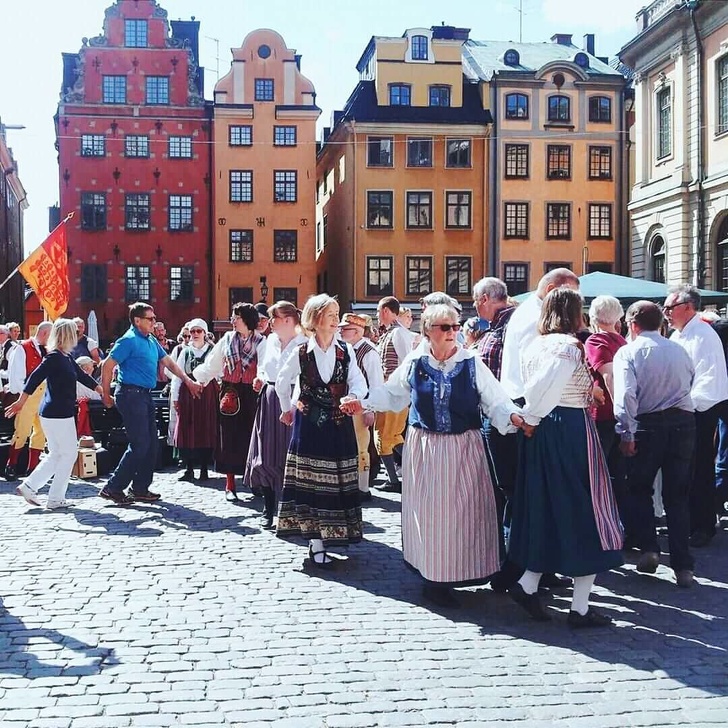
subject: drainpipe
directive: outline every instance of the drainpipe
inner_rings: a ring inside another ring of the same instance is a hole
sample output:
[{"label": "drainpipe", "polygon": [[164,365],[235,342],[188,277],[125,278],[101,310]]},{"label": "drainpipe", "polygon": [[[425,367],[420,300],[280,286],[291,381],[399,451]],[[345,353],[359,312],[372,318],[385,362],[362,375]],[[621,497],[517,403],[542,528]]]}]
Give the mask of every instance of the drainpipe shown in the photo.
[{"label": "drainpipe", "polygon": [[214,304],[215,297],[214,276],[214,234],[215,228],[214,217],[214,193],[215,187],[213,162],[215,133],[214,124],[214,104],[209,104],[206,109],[209,128],[208,139],[208,175],[209,179],[208,198],[208,245],[207,256],[208,278],[208,300],[209,320],[214,329],[213,323],[215,317]]},{"label": "drainpipe", "polygon": [[500,211],[498,201],[498,132],[499,128],[498,119],[498,104],[497,77],[494,73],[491,80],[491,104],[493,121],[489,142],[490,146],[489,173],[489,187],[488,194],[490,211],[489,222],[488,275],[500,278],[498,268],[500,253],[497,244],[497,236],[499,225]]},{"label": "drainpipe", "polygon": [[617,236],[615,240],[615,273],[622,275],[628,274],[629,270],[624,268],[625,254],[625,240],[628,247],[631,247],[629,236],[625,236],[624,220],[626,216],[626,207],[628,200],[626,193],[627,183],[624,172],[624,153],[625,145],[629,142],[626,138],[625,97],[625,89],[624,84],[618,97],[619,113],[619,122],[617,155],[618,157],[617,174],[614,179],[618,180],[618,197],[616,226]]},{"label": "drainpipe", "polygon": [[697,77],[698,115],[697,121],[698,133],[697,143],[698,147],[698,217],[696,271],[696,282],[699,288],[705,287],[705,206],[705,192],[704,188],[705,170],[705,105],[703,96],[704,80],[704,49],[697,24],[696,11],[700,0],[686,0],[686,6],[689,11],[697,48]]}]

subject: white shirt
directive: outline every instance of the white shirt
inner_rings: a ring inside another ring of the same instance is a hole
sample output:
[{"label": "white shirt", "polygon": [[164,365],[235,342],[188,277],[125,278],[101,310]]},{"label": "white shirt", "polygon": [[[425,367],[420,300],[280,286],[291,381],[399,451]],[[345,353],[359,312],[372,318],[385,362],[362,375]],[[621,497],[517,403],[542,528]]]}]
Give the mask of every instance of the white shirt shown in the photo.
[{"label": "white shirt", "polygon": [[77,400],[78,399],[101,400],[101,395],[97,392],[87,387],[79,382],[77,382],[76,393]]},{"label": "white shirt", "polygon": [[[192,344],[186,345],[181,347],[175,361],[182,371],[184,371],[184,367],[185,353],[188,349],[192,351],[193,355],[197,359],[201,358],[208,349],[213,348],[209,342],[205,342],[200,350]],[[170,389],[170,398],[173,403],[178,401],[182,384],[182,380],[178,377],[172,374]],[[196,368],[195,373],[198,372]]]},{"label": "white shirt", "polygon": [[[22,394],[26,378],[26,358],[25,349],[19,344],[12,347],[9,352],[10,356],[9,360],[8,369],[9,391],[14,394]],[[35,337],[31,337],[30,341],[39,353],[41,353],[41,349]]]},{"label": "white shirt", "polygon": [[670,339],[683,347],[691,358],[695,371],[691,395],[696,412],[704,412],[715,405],[728,399],[728,372],[722,343],[716,331],[696,314],[681,331],[674,331]]},{"label": "white shirt", "polygon": [[[370,389],[382,385],[384,381],[381,359],[375,346],[374,348],[364,355],[362,362],[362,366]],[[353,345],[354,351],[357,351],[367,339],[363,338]]]},{"label": "white shirt", "polygon": [[538,335],[537,325],[540,317],[543,301],[534,293],[515,309],[508,323],[504,340],[500,381],[509,396],[513,399],[523,398],[525,389],[522,372],[522,354],[535,339]]},{"label": "white shirt", "polygon": [[[301,372],[298,351],[294,349],[280,369],[275,385],[275,389],[279,399],[282,412],[286,412],[292,410],[292,388],[297,382]],[[333,375],[336,360],[335,339],[326,351],[322,350],[313,335],[308,341],[307,352],[313,352],[320,377],[324,383],[328,383]],[[348,350],[350,360],[348,368],[347,382],[349,395],[358,399],[363,399],[368,391],[365,379],[358,367],[353,349],[349,344],[345,344]]]},{"label": "white shirt", "polygon": [[[202,364],[195,369],[195,380],[205,385],[213,379],[222,379],[224,368],[224,358],[229,346],[229,339],[233,336],[235,332],[227,332],[224,336],[219,339],[206,359]],[[266,343],[266,339],[264,336],[262,340],[258,345],[256,353],[258,362],[265,357]]]},{"label": "white shirt", "polygon": [[307,342],[307,338],[303,335],[295,335],[283,349],[281,346],[281,340],[274,332],[267,337],[264,356],[258,359],[258,363],[257,378],[266,383],[270,382],[275,383],[281,368],[288,358],[291,352],[302,344]]},{"label": "white shirt", "polygon": [[362,404],[366,409],[380,412],[385,411],[399,412],[408,407],[411,401],[409,378],[411,363],[426,355],[431,366],[437,369],[442,368],[443,373],[448,374],[460,362],[467,359],[475,359],[475,382],[480,402],[480,408],[501,434],[517,432],[517,428],[509,421],[512,414],[520,414],[520,409],[512,402],[498,381],[482,361],[476,351],[463,348],[459,345],[454,355],[444,362],[440,362],[432,356],[429,341],[425,339],[418,347],[418,350],[411,352],[383,385],[369,390],[369,394]]}]

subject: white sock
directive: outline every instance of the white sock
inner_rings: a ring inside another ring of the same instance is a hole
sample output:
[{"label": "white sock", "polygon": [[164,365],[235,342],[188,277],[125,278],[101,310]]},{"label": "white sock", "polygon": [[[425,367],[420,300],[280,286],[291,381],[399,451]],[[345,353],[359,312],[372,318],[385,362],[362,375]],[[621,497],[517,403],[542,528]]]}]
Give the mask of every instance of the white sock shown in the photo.
[{"label": "white sock", "polygon": [[360,492],[366,493],[370,493],[369,482],[369,478],[370,472],[368,469],[359,472],[358,479],[358,487]]},{"label": "white sock", "polygon": [[533,594],[537,592],[540,579],[542,574],[526,570],[518,582],[526,594]]},{"label": "white sock", "polygon": [[574,581],[572,603],[571,610],[577,612],[583,616],[587,613],[589,607],[588,604],[590,594],[595,580],[596,574],[579,577],[575,577]]},{"label": "white sock", "polygon": [[326,554],[322,539],[310,539],[310,545],[314,561],[317,563],[328,563],[333,560]]}]

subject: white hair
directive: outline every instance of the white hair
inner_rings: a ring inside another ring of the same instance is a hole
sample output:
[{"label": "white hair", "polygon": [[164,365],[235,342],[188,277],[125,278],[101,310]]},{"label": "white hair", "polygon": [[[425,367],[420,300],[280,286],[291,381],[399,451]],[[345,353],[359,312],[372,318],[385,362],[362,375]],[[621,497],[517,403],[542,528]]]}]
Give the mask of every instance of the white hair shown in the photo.
[{"label": "white hair", "polygon": [[301,317],[301,325],[303,329],[310,333],[315,332],[317,326],[320,322],[326,308],[332,304],[338,305],[338,301],[327,294],[323,293],[309,297],[303,309]]},{"label": "white hair", "polygon": [[619,300],[613,296],[607,295],[601,295],[594,298],[589,309],[589,318],[592,325],[600,324],[606,326],[612,326],[624,316],[624,310]]},{"label": "white hair", "polygon": [[473,290],[473,298],[477,301],[485,295],[490,299],[497,301],[505,301],[508,296],[508,292],[506,284],[498,278],[494,277],[484,277],[475,283]]},{"label": "white hair", "polygon": [[447,304],[435,304],[433,305],[428,305],[422,314],[421,321],[422,333],[427,334],[431,329],[434,324],[443,321],[451,323],[457,323],[459,316],[457,311],[451,306]]}]

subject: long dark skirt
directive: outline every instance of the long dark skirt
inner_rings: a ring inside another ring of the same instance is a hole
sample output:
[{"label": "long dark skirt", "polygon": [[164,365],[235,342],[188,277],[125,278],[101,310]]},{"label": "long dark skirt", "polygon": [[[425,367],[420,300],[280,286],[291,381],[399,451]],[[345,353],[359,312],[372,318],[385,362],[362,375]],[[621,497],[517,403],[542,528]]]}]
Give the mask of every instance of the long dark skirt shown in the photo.
[{"label": "long dark skirt", "polygon": [[618,548],[604,549],[597,524],[597,519],[610,530],[621,531],[613,503],[608,476],[603,476],[598,484],[599,499],[593,499],[594,458],[603,458],[593,424],[583,409],[557,407],[541,421],[532,438],[521,437],[519,452],[519,465],[515,488],[509,545],[509,558],[523,568],[536,572],[554,572],[574,576],[584,576],[612,569],[624,563]]},{"label": "long dark skirt", "polygon": [[234,416],[219,414],[219,438],[216,444],[215,463],[215,470],[220,473],[240,475],[244,475],[248,454],[248,450],[254,423],[257,404],[257,395],[250,384],[224,382],[220,393],[231,387],[237,391],[240,402],[240,411]]},{"label": "long dark skirt", "polygon": [[175,444],[181,451],[200,448],[213,449],[217,446],[218,432],[219,400],[219,388],[216,381],[212,380],[203,390],[200,398],[194,398],[185,385],[181,387],[179,398],[179,411],[177,419],[175,437]]},{"label": "long dark skirt", "polygon": [[337,424],[330,420],[320,426],[296,411],[294,417],[293,430],[286,464],[277,525],[277,535],[283,537],[296,535],[308,539],[321,539],[326,547],[359,542],[362,538],[362,515],[358,485],[358,450],[352,420],[348,416]]},{"label": "long dark skirt", "polygon": [[244,484],[251,488],[272,488],[279,500],[281,494],[287,454],[293,430],[280,421],[281,410],[279,400],[273,385],[267,383],[260,393],[253,431],[251,437],[244,479]]}]

